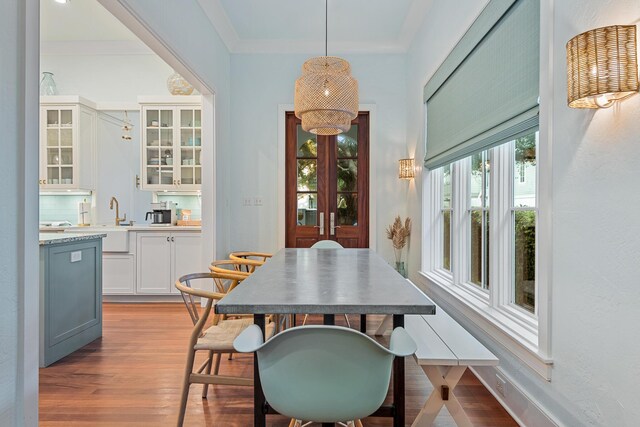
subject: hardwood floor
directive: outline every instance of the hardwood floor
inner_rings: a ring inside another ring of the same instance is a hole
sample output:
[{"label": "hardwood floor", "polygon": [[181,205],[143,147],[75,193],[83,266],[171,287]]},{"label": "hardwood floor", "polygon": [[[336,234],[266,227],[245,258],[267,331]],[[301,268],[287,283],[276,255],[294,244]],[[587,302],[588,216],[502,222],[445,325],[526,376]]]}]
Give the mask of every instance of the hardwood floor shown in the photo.
[{"label": "hardwood floor", "polygon": [[[40,426],[175,426],[188,337],[192,325],[183,304],[105,304],[103,337],[49,367],[40,370]],[[252,425],[252,389],[248,387],[216,386],[210,389],[208,399],[201,399],[201,385],[192,386],[184,426],[224,426],[243,427]],[[455,391],[474,425],[497,427],[517,425],[472,373],[468,370]],[[406,405],[407,425],[411,424],[432,389],[428,379],[410,357],[407,361]],[[236,354],[232,360],[223,359],[220,371],[250,377],[252,373],[252,356]],[[364,420],[364,426],[391,426],[391,420],[378,418]],[[281,417],[268,416],[269,426],[287,426],[289,421]],[[446,412],[436,419],[436,426],[455,425]],[[378,319],[371,319],[371,330]]]}]

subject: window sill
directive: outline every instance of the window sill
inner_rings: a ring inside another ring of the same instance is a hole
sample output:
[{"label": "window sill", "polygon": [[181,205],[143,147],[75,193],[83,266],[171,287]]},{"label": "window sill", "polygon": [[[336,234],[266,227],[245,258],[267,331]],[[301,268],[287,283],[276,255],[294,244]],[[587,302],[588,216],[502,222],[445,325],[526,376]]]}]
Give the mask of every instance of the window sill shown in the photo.
[{"label": "window sill", "polygon": [[446,299],[449,304],[481,329],[490,337],[504,346],[507,350],[548,381],[551,379],[551,368],[553,363],[550,358],[539,352],[538,345],[538,333],[530,327],[520,322],[500,310],[490,307],[485,303],[477,298],[470,296],[469,291],[463,286],[455,285],[440,274],[433,272],[419,272],[421,284],[434,293],[435,296]]}]

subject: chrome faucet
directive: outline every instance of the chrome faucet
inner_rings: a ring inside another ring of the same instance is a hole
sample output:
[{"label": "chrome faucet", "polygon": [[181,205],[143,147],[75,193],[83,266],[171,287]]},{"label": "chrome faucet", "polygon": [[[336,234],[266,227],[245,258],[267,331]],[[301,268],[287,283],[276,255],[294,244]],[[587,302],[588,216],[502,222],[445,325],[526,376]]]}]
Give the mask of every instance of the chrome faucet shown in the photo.
[{"label": "chrome faucet", "polygon": [[114,197],[112,197],[109,204],[109,207],[112,211],[114,207],[113,206],[115,201],[115,225],[119,227],[120,223],[126,221],[126,213],[123,218],[119,218],[119,204],[118,200]]}]

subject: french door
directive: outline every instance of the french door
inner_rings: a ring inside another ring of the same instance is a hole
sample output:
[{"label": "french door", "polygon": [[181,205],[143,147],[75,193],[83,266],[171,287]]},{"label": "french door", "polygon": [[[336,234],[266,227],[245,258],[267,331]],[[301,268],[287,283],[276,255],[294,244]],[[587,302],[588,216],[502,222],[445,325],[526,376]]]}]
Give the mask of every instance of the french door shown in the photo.
[{"label": "french door", "polygon": [[315,135],[303,130],[299,119],[291,112],[286,112],[286,200],[285,204],[286,226],[286,247],[309,247],[319,240],[333,240],[348,248],[367,248],[369,243],[369,112],[362,112],[353,120],[350,130],[342,134],[334,136],[325,136]]}]

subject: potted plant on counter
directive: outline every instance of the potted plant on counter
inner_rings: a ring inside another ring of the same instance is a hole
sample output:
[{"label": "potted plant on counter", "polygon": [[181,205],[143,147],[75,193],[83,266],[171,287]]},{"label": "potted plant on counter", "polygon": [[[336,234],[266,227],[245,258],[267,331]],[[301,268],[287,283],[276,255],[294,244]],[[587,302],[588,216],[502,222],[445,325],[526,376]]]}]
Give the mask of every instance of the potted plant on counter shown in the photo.
[{"label": "potted plant on counter", "polygon": [[403,223],[400,216],[398,215],[390,226],[386,228],[387,237],[392,243],[394,250],[396,261],[396,269],[403,277],[407,277],[407,273],[404,261],[402,261],[402,254],[403,248],[407,245],[411,231],[411,220],[408,216]]}]

